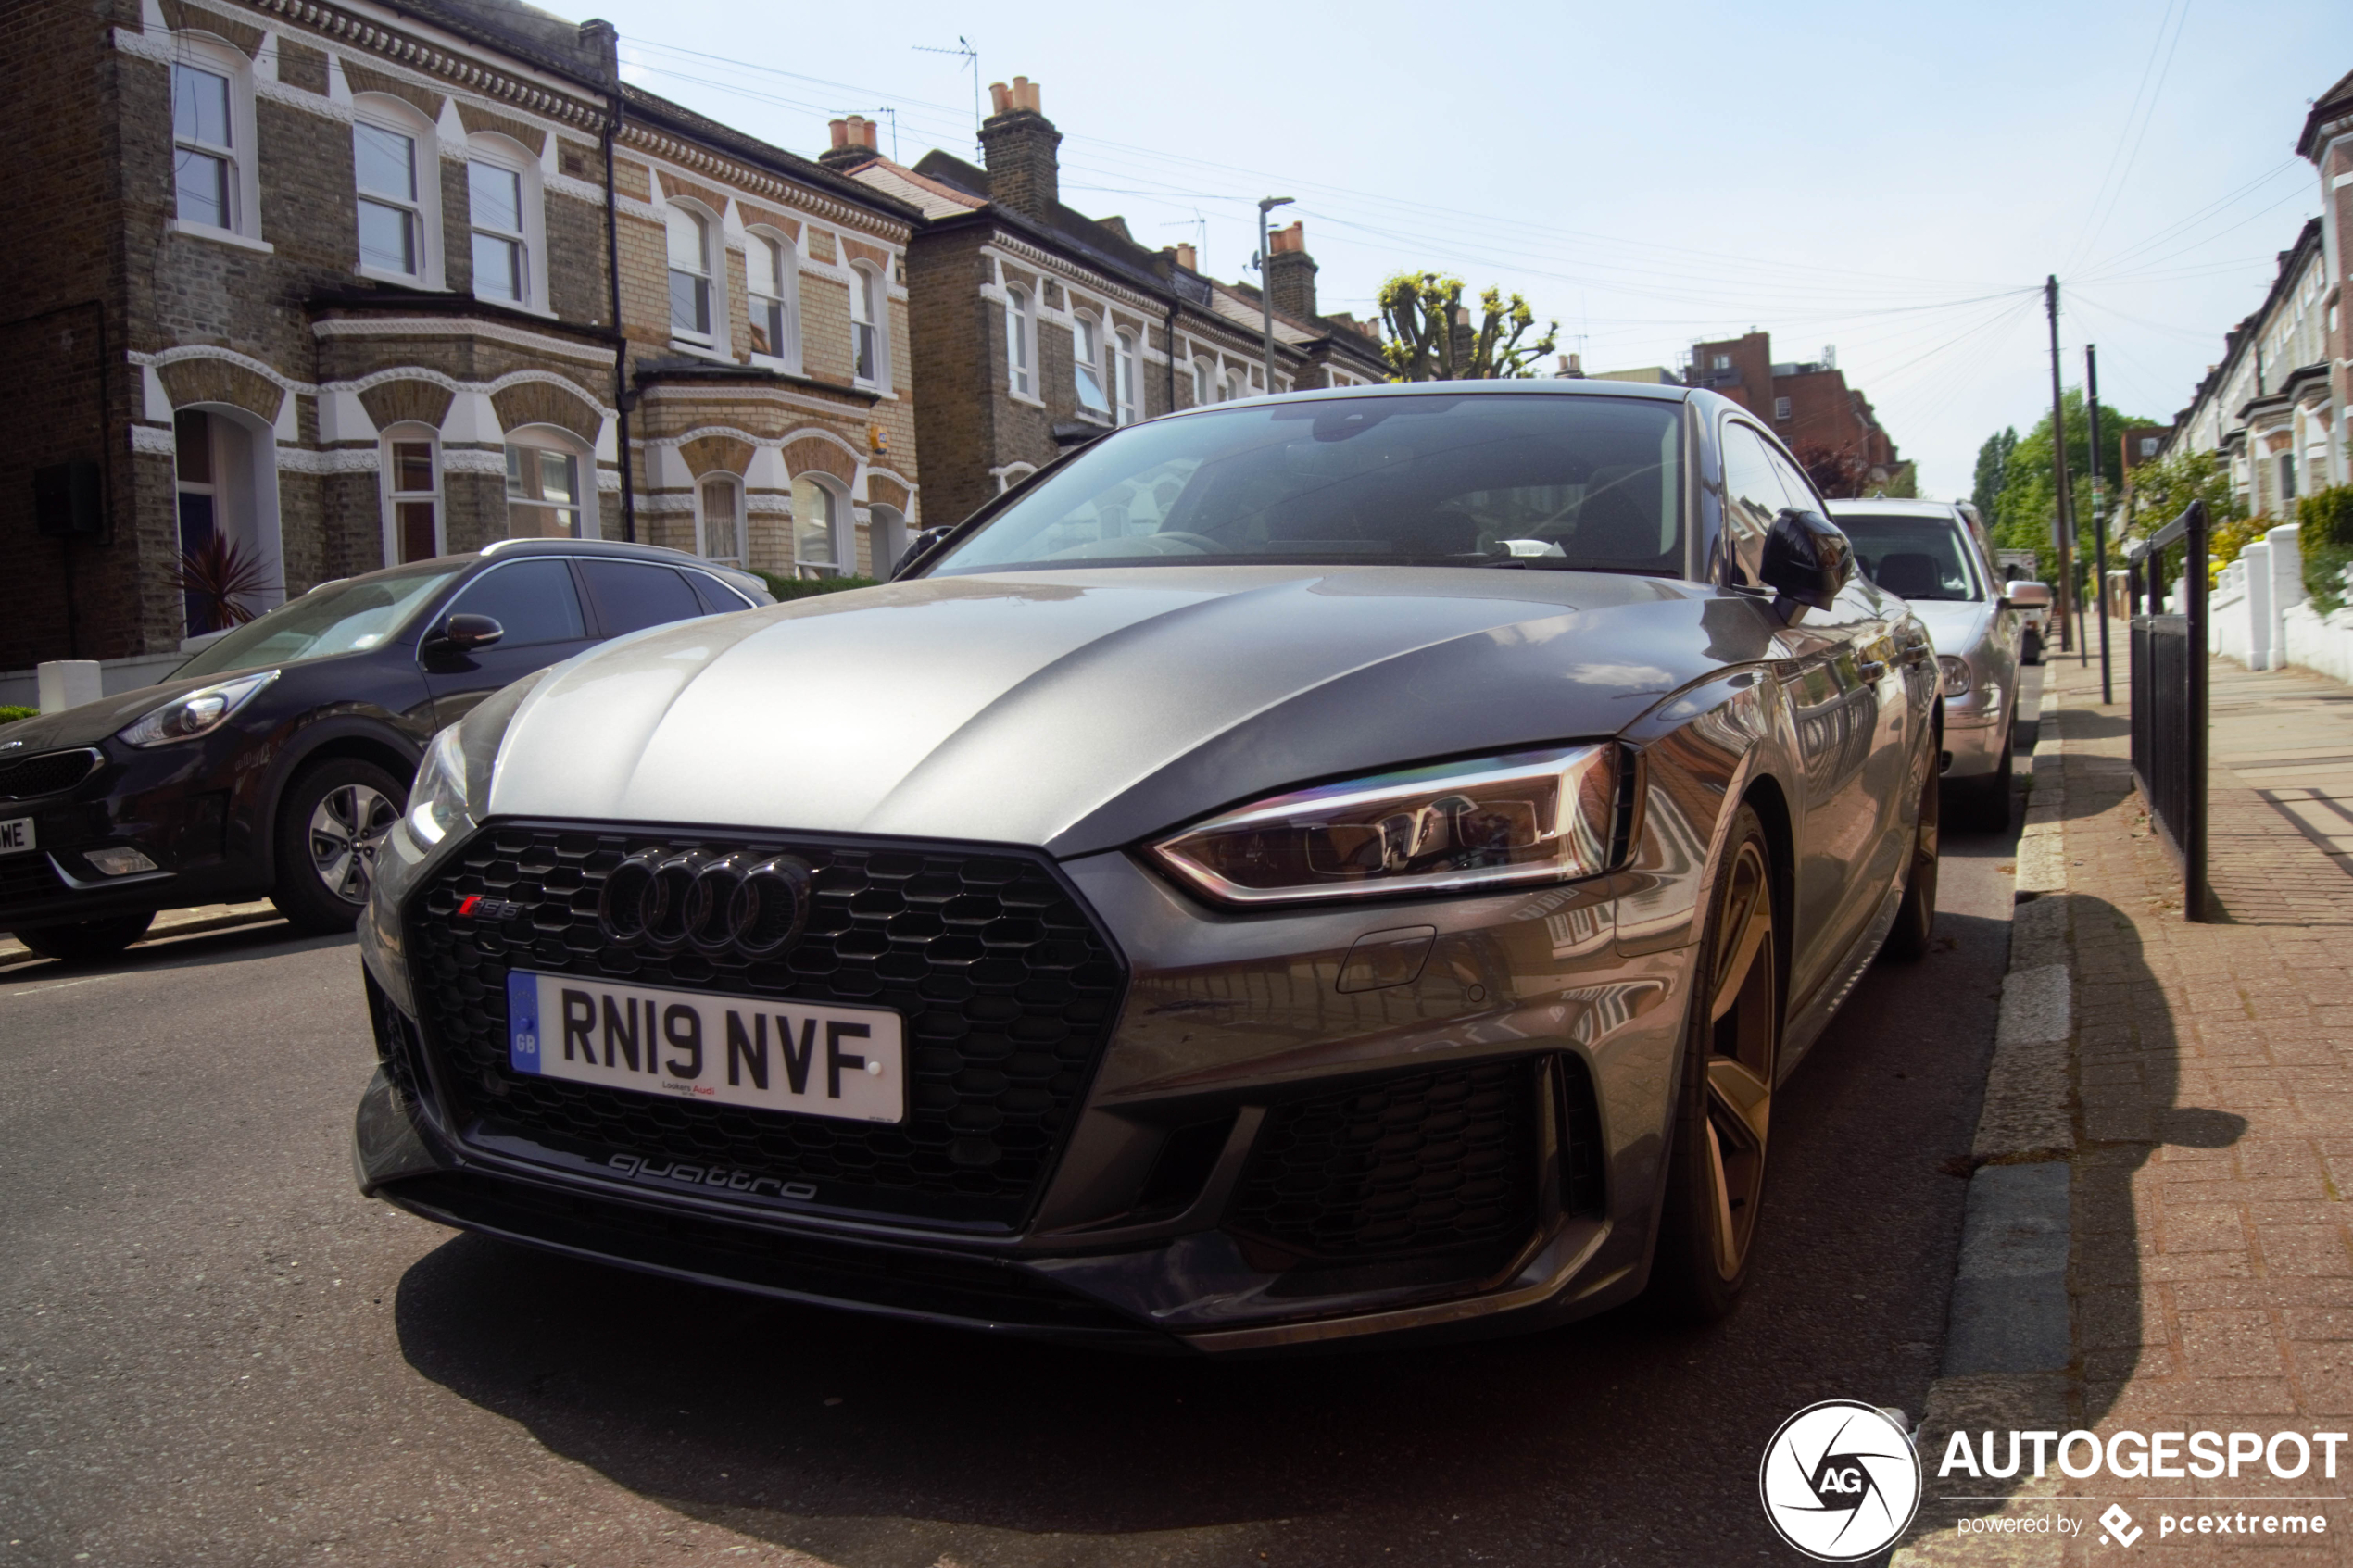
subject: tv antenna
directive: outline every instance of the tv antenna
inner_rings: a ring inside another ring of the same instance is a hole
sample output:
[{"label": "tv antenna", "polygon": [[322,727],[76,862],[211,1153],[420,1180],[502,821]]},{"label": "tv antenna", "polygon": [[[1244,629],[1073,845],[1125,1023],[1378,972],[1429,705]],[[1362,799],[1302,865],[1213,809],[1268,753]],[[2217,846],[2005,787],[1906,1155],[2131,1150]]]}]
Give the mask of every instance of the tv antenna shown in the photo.
[{"label": "tv antenna", "polygon": [[[985,150],[977,134],[982,121],[980,107],[981,84],[977,52],[963,35],[959,35],[957,48],[919,45],[911,46],[913,50],[961,57],[972,71],[976,157],[985,157]],[[896,148],[894,119],[894,153]]]},{"label": "tv antenna", "polygon": [[1197,270],[1207,275],[1207,238],[1208,225],[1205,218],[1196,207],[1193,219],[1163,222],[1160,226],[1195,230],[1197,238]]}]

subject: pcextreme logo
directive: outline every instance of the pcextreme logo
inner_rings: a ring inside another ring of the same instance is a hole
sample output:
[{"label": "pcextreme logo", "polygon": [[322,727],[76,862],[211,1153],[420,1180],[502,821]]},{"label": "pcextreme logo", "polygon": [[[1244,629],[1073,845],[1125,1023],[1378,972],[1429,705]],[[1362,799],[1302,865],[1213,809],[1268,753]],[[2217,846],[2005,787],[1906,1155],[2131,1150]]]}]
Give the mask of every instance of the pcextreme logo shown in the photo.
[{"label": "pcextreme logo", "polygon": [[1806,1408],[1784,1422],[1768,1444],[1759,1472],[1760,1497],[1768,1520],[1787,1544],[1818,1562],[1856,1562],[1881,1552],[1905,1533],[1917,1511],[1922,1491],[1921,1469],[1904,1424],[1890,1412],[1855,1400],[1826,1400]]}]

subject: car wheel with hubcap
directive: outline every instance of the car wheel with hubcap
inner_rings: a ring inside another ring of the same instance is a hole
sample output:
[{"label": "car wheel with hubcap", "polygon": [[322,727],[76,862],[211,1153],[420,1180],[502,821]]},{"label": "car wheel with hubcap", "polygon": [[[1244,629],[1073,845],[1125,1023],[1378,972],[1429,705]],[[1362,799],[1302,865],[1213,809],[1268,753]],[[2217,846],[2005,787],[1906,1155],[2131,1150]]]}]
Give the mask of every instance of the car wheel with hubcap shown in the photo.
[{"label": "car wheel with hubcap", "polygon": [[287,790],[279,813],[276,850],[277,873],[271,899],[297,930],[321,933],[352,929],[372,887],[376,853],[405,808],[406,789],[392,775],[374,764],[356,759],[335,759],[302,773]]},{"label": "car wheel with hubcap", "polygon": [[92,962],[117,956],[146,933],[154,919],[153,911],[137,914],[24,928],[11,934],[30,950],[43,957],[68,962]]},{"label": "car wheel with hubcap", "polygon": [[1698,1323],[1720,1318],[1730,1311],[1744,1282],[1764,1185],[1773,1081],[1783,1021],[1778,949],[1776,882],[1763,822],[1753,806],[1739,807],[1711,898],[1705,937],[1698,957],[1661,1224],[1650,1289],[1653,1300],[1673,1315]]}]

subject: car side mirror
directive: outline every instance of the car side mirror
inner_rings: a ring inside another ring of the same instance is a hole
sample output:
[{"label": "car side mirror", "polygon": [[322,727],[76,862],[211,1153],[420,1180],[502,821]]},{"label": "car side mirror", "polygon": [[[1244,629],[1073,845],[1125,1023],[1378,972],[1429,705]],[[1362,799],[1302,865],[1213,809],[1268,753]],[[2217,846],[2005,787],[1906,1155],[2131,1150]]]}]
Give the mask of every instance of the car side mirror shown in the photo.
[{"label": "car side mirror", "polygon": [[940,525],[918,531],[912,535],[906,546],[891,568],[890,578],[895,580],[920,557],[925,555],[953,531],[953,525]]},{"label": "car side mirror", "polygon": [[426,641],[427,650],[437,653],[466,654],[497,643],[504,637],[503,627],[496,619],[480,614],[458,613],[449,616]]},{"label": "car side mirror", "polygon": [[2004,600],[2008,607],[2022,609],[2049,608],[2054,601],[2053,591],[2049,586],[2039,582],[2015,581],[2005,586]]},{"label": "car side mirror", "polygon": [[1765,584],[1790,604],[1827,611],[1853,577],[1855,569],[1853,545],[1827,518],[1811,511],[1785,508],[1777,514],[1764,545],[1761,574]]}]

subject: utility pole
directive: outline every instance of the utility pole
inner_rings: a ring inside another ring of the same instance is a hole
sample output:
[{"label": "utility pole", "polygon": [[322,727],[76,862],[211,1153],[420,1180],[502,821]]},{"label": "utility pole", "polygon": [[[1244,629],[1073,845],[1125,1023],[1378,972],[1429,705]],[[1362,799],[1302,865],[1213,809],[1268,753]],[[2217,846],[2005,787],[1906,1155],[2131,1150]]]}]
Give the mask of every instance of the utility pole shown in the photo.
[{"label": "utility pole", "polygon": [[2072,513],[2070,474],[2068,470],[2057,324],[2059,291],[2055,275],[2047,275],[2045,293],[2049,329],[2054,437],[2055,499],[2054,541],[2058,566],[2055,619],[2058,621],[2062,651],[2069,651],[2073,642]]},{"label": "utility pole", "polygon": [[1266,394],[1271,395],[1276,391],[1275,366],[1272,328],[1270,247],[1268,215],[1275,207],[1291,204],[1295,198],[1278,198],[1268,196],[1258,201],[1261,238],[1258,260],[1260,273],[1264,324],[1264,370]]},{"label": "utility pole", "polygon": [[2085,352],[2087,379],[2086,390],[2089,447],[2088,477],[2092,488],[2095,556],[2095,602],[2099,608],[2098,627],[2101,658],[2103,705],[2113,704],[2108,619],[2106,596],[2108,569],[2107,520],[2101,479],[2101,448],[2100,408],[2097,392],[2095,345],[2087,345]]}]

